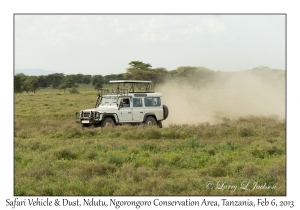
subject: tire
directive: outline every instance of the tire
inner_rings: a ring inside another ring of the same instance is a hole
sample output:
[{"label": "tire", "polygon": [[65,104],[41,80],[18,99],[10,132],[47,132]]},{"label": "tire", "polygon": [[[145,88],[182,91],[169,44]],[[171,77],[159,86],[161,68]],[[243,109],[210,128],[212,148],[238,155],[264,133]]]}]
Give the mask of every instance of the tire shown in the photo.
[{"label": "tire", "polygon": [[115,125],[115,123],[113,119],[109,117],[106,117],[101,123],[101,127],[114,127]]},{"label": "tire", "polygon": [[144,121],[145,125],[150,126],[157,126],[157,122],[154,117],[150,116],[148,116],[145,121],[145,123]]},{"label": "tire", "polygon": [[168,117],[169,111],[167,106],[165,105],[163,105],[163,114],[164,120]]}]

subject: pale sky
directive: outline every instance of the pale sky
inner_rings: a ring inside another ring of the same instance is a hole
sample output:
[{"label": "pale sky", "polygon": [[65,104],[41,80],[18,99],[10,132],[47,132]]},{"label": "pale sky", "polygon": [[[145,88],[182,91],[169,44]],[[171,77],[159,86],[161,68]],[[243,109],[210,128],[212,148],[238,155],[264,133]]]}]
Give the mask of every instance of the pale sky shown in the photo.
[{"label": "pale sky", "polygon": [[14,19],[15,39],[15,69],[42,69],[67,74],[76,74],[80,73],[94,75],[99,74],[103,75],[125,73],[129,62],[136,60],[151,64],[153,68],[163,67],[170,71],[182,66],[202,66],[215,71],[238,71],[251,69],[260,66],[267,66],[273,69],[285,69],[286,63],[285,59],[286,51],[286,32],[285,15],[180,15],[41,15],[20,15],[16,14]]}]

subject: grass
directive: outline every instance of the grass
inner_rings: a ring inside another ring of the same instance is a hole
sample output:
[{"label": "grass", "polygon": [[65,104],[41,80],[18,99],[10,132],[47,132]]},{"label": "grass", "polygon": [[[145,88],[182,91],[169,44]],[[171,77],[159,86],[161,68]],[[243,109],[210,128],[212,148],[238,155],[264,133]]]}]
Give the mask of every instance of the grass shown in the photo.
[{"label": "grass", "polygon": [[[15,94],[14,141],[14,191],[15,195],[138,195],[286,195],[286,122],[273,117],[251,116],[234,119],[224,119],[222,123],[211,125],[207,123],[190,125],[173,124],[161,129],[152,127],[138,126],[121,126],[114,128],[80,130],[81,126],[75,123],[75,112],[79,110],[93,107],[96,97],[96,91],[87,85],[78,87],[78,94],[50,89],[44,89],[34,93]],[[249,182],[249,189],[256,182],[262,185],[276,186],[276,189],[244,190],[240,187],[243,182]],[[221,182],[239,186],[235,191],[217,189],[217,184]],[[208,183],[213,183],[212,187],[208,187]]]}]

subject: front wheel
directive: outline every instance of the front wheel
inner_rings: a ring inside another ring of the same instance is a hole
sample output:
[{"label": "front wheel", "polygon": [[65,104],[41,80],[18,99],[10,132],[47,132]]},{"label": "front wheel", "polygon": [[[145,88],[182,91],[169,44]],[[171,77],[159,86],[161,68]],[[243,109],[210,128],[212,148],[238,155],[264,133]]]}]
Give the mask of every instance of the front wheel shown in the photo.
[{"label": "front wheel", "polygon": [[144,125],[151,126],[156,126],[157,124],[157,122],[154,117],[150,116],[148,117],[147,117],[144,123],[146,124]]},{"label": "front wheel", "polygon": [[101,123],[101,127],[114,127],[115,125],[115,123],[113,119],[109,117],[106,117]]}]

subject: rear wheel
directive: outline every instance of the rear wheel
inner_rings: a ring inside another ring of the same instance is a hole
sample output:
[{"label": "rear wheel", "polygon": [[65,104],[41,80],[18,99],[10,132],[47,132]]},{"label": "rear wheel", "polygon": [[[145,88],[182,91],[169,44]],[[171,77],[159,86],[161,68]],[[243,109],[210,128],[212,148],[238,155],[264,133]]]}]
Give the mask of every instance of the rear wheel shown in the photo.
[{"label": "rear wheel", "polygon": [[156,126],[157,124],[157,122],[154,117],[150,116],[148,116],[145,121],[145,123],[144,121],[145,125],[150,126]]},{"label": "rear wheel", "polygon": [[115,125],[115,123],[113,119],[109,117],[106,117],[101,123],[101,127],[114,127]]}]

